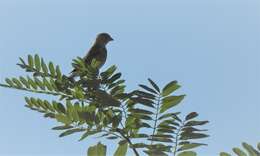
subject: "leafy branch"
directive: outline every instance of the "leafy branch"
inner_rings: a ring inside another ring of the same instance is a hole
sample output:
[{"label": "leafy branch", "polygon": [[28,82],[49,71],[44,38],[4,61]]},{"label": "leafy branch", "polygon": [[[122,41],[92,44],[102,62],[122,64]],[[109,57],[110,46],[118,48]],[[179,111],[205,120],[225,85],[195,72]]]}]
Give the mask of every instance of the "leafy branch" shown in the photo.
[{"label": "leafy branch", "polygon": [[[243,149],[236,147],[232,149],[234,153],[238,156],[260,156],[260,143],[258,143],[256,148],[255,148],[251,145],[248,144],[244,142],[243,141],[242,145],[244,149]],[[220,155],[221,156],[231,156],[231,155],[225,152],[221,152]]]},{"label": "leafy branch", "polygon": [[[50,101],[43,99],[32,97],[25,97],[26,104],[25,106],[32,110],[43,114],[47,118],[54,119],[61,124],[51,129],[61,131],[60,137],[71,135],[75,133],[82,133],[79,141],[85,140],[89,137],[98,136],[101,138],[118,141],[118,147],[113,155],[120,156],[126,155],[128,148],[132,149],[135,155],[138,156],[143,152],[150,156],[159,155],[163,156],[172,154],[175,156],[191,156],[196,153],[190,150],[207,144],[194,142],[194,140],[200,139],[208,137],[204,130],[196,127],[204,125],[209,121],[202,121],[194,119],[199,115],[195,112],[189,113],[183,120],[180,116],[181,112],[175,112],[173,108],[181,103],[186,95],[175,95],[175,91],[181,87],[177,81],[172,81],[166,85],[161,89],[153,80],[148,79],[149,85],[140,84],[139,89],[128,92],[126,90],[125,80],[121,78],[122,74],[117,71],[117,67],[114,65],[103,71],[99,71],[96,67],[94,62],[90,65],[85,64],[83,59],[79,57],[73,60],[72,65],[76,69],[76,75],[79,77],[74,79],[63,74],[58,65],[55,65],[51,62],[45,63],[44,59],[36,55],[28,55],[27,60],[20,58],[20,63],[16,64],[30,74],[16,78],[6,78],[4,84],[0,84],[1,87],[11,88],[34,93],[46,94],[52,96],[58,97],[58,100],[54,100]],[[107,147],[100,142],[96,145],[88,148],[88,156],[97,155],[106,155]]]}]

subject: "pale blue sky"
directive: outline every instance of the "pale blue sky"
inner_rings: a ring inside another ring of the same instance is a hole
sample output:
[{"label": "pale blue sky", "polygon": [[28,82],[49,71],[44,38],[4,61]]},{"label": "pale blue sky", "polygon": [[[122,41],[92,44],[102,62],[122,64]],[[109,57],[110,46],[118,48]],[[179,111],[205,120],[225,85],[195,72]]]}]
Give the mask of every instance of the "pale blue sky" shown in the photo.
[{"label": "pale blue sky", "polygon": [[[89,1],[47,0],[0,0],[0,81],[3,82],[5,77],[16,76],[25,74],[16,65],[19,56],[25,57],[29,54],[38,53],[47,60],[51,60],[60,65],[67,74],[71,69],[70,61],[77,56],[83,56],[98,32],[109,32],[116,40],[108,46],[109,55],[106,67],[116,63],[127,81],[128,89],[134,89],[138,83],[145,83],[147,77],[151,77],[162,86],[169,81],[176,80],[183,86],[179,92],[188,95],[181,105],[176,108],[184,113],[195,111],[199,112],[200,118],[210,120],[208,127],[211,138],[204,140],[210,146],[198,149],[199,156],[213,156],[223,150],[228,151],[235,146],[239,146],[243,140],[255,145],[260,139],[260,119],[259,115],[260,107],[260,0],[132,0],[127,2],[119,0],[102,1],[98,0]],[[76,156],[85,155],[87,147],[94,144],[95,140],[87,140],[83,142],[77,142],[79,135],[62,138],[58,138],[58,133],[49,129],[57,125],[56,122],[45,119],[39,113],[33,112],[24,107],[23,96],[32,94],[0,88],[1,107],[0,112],[0,155],[27,156],[55,156],[59,155]],[[105,141],[110,147],[115,145]]]}]

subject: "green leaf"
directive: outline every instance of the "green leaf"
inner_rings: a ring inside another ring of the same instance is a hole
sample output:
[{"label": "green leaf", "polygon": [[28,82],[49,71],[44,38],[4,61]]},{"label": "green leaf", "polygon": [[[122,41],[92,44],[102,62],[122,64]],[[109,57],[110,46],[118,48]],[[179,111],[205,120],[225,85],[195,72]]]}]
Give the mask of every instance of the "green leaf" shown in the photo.
[{"label": "green leaf", "polygon": [[152,137],[155,138],[153,137],[158,138],[175,138],[171,135],[161,134],[157,134],[155,135],[151,135],[151,137]]},{"label": "green leaf", "polygon": [[146,113],[146,115],[150,115],[154,113],[153,112],[146,110],[137,108],[135,109],[129,109],[130,112],[137,113],[145,115]]},{"label": "green leaf", "polygon": [[123,85],[119,85],[121,86],[117,86],[113,88],[110,92],[111,95],[113,96],[124,92],[124,90],[125,86]]},{"label": "green leaf", "polygon": [[116,99],[120,99],[124,101],[125,101],[125,100],[130,98],[130,95],[126,93],[121,93],[119,94],[118,94],[114,96]]},{"label": "green leaf", "polygon": [[189,126],[187,127],[182,128],[182,132],[187,133],[191,133],[197,131],[208,131],[204,129],[202,130],[198,129],[191,126]]},{"label": "green leaf", "polygon": [[59,91],[57,88],[54,78],[53,80],[51,77],[49,81],[51,86],[52,86],[53,90],[58,91]]},{"label": "green leaf", "polygon": [[111,77],[108,81],[108,83],[111,83],[109,84],[113,83],[120,78],[122,74],[121,73],[117,73]]},{"label": "green leaf", "polygon": [[[92,125],[94,121],[95,117],[95,114],[94,113],[86,112],[82,112],[78,114],[78,115],[81,120],[85,120],[89,125]],[[71,114],[73,117],[75,113],[76,114],[74,110]]]},{"label": "green leaf", "polygon": [[159,143],[155,143],[157,144],[148,145],[148,149],[156,151],[168,152],[172,152],[171,148],[173,147],[170,145],[166,145]]},{"label": "green leaf", "polygon": [[173,119],[168,119],[170,120],[165,120],[161,122],[158,126],[163,125],[171,125],[175,127],[179,127],[181,125]]},{"label": "green leaf", "polygon": [[25,100],[28,105],[28,106],[33,107],[33,104],[32,104],[30,99],[27,97],[25,97]]},{"label": "green leaf", "polygon": [[145,85],[140,84],[139,86],[144,89],[152,93],[157,94],[158,94],[155,90]]},{"label": "green leaf", "polygon": [[29,90],[30,86],[28,82],[24,77],[20,76],[19,78],[20,80],[26,87],[27,88],[28,88]]},{"label": "green leaf", "polygon": [[53,127],[52,130],[64,130],[73,128],[73,126],[68,125],[65,125],[61,126]]},{"label": "green leaf", "polygon": [[21,88],[22,88],[22,84],[21,83],[18,79],[14,78],[12,78],[12,80],[16,87]]},{"label": "green leaf", "polygon": [[196,143],[187,143],[189,144],[184,144],[177,150],[180,151],[189,150],[200,146],[204,146],[208,144]]},{"label": "green leaf", "polygon": [[28,61],[29,67],[33,68],[34,67],[33,58],[31,55],[28,55]]},{"label": "green leaf", "polygon": [[41,70],[41,66],[40,57],[36,54],[34,58],[35,62],[35,67],[37,71],[40,71]]},{"label": "green leaf", "polygon": [[22,65],[26,65],[25,61],[20,57],[19,58],[20,62],[21,60]]},{"label": "green leaf", "polygon": [[113,76],[114,71],[115,72],[117,68],[114,64],[113,66],[109,67],[106,71],[101,73],[100,76],[101,74],[102,79],[106,79],[110,77],[112,74]]},{"label": "green leaf", "polygon": [[160,120],[167,118],[171,118],[170,117],[180,122],[182,122],[182,121],[177,115],[181,114],[179,113],[181,112],[177,112],[175,113],[167,113],[159,117],[159,121]]},{"label": "green leaf", "polygon": [[231,156],[231,155],[225,152],[221,152],[220,155],[221,156]]},{"label": "green leaf", "polygon": [[54,107],[57,111],[65,114],[66,112],[66,110],[64,106],[62,105],[64,104],[54,102],[56,103],[54,106]]},{"label": "green leaf", "polygon": [[259,156],[260,154],[259,152],[255,150],[252,146],[244,142],[243,141],[242,145],[247,151],[248,152],[250,156]]},{"label": "green leaf", "polygon": [[83,134],[79,140],[80,141],[81,141],[88,137],[88,136],[93,135],[100,132],[100,130],[89,130]]},{"label": "green leaf", "polygon": [[82,121],[85,119],[80,118],[81,112],[80,113],[78,108],[77,108],[79,104],[77,103],[76,102],[73,106],[72,104],[68,99],[66,102],[66,109],[67,107],[66,111],[66,115],[70,117],[69,118],[73,120],[74,121]]},{"label": "green leaf", "polygon": [[143,143],[136,143],[132,145],[129,146],[132,148],[143,148],[147,147],[147,145]]},{"label": "green leaf", "polygon": [[197,156],[197,154],[195,152],[191,151],[184,151],[186,152],[182,152],[177,155],[179,156]]},{"label": "green leaf", "polygon": [[238,148],[234,148],[232,149],[234,153],[235,153],[239,156],[247,156],[247,154],[240,149]]},{"label": "green leaf", "polygon": [[109,136],[111,137],[107,137],[107,139],[112,140],[118,139],[118,137],[116,136]]},{"label": "green leaf", "polygon": [[114,156],[126,156],[127,151],[128,147],[128,143],[126,142],[122,143],[124,144],[119,144],[117,149],[115,153],[114,152]]},{"label": "green leaf", "polygon": [[187,126],[195,126],[207,124],[209,121],[191,121],[187,122],[184,126],[186,127]]},{"label": "green leaf", "polygon": [[150,156],[168,156],[165,152],[161,151],[158,151],[160,150],[153,148],[155,149],[151,149],[144,151],[144,152]]},{"label": "green leaf", "polygon": [[181,87],[181,86],[177,84],[177,81],[173,81],[169,83],[163,88],[162,95],[163,96],[165,96],[163,97],[167,96],[176,90]]},{"label": "green leaf", "polygon": [[27,75],[28,82],[33,88],[33,89],[37,90],[37,88],[38,88],[36,83],[28,76]]},{"label": "green leaf", "polygon": [[83,58],[79,57],[75,58],[77,59],[73,59],[73,62],[79,66],[80,68],[84,68],[85,66],[85,64]]},{"label": "green leaf", "polygon": [[35,98],[31,97],[30,100],[33,105],[37,107],[39,107],[38,103],[37,105],[37,100]]},{"label": "green leaf", "polygon": [[189,144],[191,142],[187,141],[181,141],[177,144],[180,145]]},{"label": "green leaf", "polygon": [[142,91],[136,90],[137,91],[133,91],[132,93],[143,98],[151,99],[151,100],[155,99],[156,96],[153,94]]},{"label": "green leaf", "polygon": [[117,128],[119,126],[120,122],[122,119],[122,115],[120,114],[121,115],[114,116],[112,119],[112,126],[113,128]]},{"label": "green leaf", "polygon": [[52,86],[45,77],[44,79],[43,77],[43,85],[46,86],[49,91],[53,91],[53,87]]},{"label": "green leaf", "polygon": [[103,106],[120,106],[121,103],[112,96],[106,92],[102,90],[97,90],[96,92],[96,96],[97,98],[99,103],[103,104]]},{"label": "green leaf", "polygon": [[172,139],[166,138],[159,138],[155,137],[157,138],[153,137],[150,139],[147,140],[156,141],[163,142],[172,143],[173,142]]},{"label": "green leaf", "polygon": [[48,68],[43,59],[42,57],[41,62],[41,66],[43,71],[47,76],[48,72]]},{"label": "green leaf", "polygon": [[159,93],[160,93],[160,90],[157,84],[149,78],[148,79],[148,80],[155,90]]},{"label": "green leaf", "polygon": [[192,112],[188,114],[185,118],[186,121],[194,118],[198,116],[198,113],[194,112]]},{"label": "green leaf", "polygon": [[34,77],[34,81],[37,85],[39,87],[43,90],[45,90],[45,86],[41,80],[40,80],[36,77]]},{"label": "green leaf", "polygon": [[5,79],[5,80],[8,85],[12,87],[14,86],[14,83],[8,78]]},{"label": "green leaf", "polygon": [[63,137],[69,135],[79,132],[85,131],[85,129],[81,128],[74,128],[76,129],[71,129],[64,132],[59,135],[59,137]]},{"label": "green leaf", "polygon": [[44,100],[42,100],[38,98],[37,101],[38,105],[43,109],[46,111],[47,111],[47,108],[43,101]]},{"label": "green leaf", "polygon": [[59,66],[56,66],[57,79],[58,78],[60,81],[62,78],[62,74]]},{"label": "green leaf", "polygon": [[168,125],[164,124],[159,124],[157,127],[163,129],[174,130],[178,129],[174,126],[170,126],[167,124]]},{"label": "green leaf", "polygon": [[153,120],[152,117],[148,116],[149,115],[139,114],[133,113],[128,115],[139,119],[148,120]]},{"label": "green leaf", "polygon": [[106,151],[107,147],[99,142],[97,145],[89,147],[88,150],[88,156],[106,156]]},{"label": "green leaf", "polygon": [[46,119],[48,117],[54,119],[55,118],[55,114],[53,113],[45,113],[44,116]]},{"label": "green leaf", "polygon": [[[163,115],[158,118],[158,120],[161,120],[167,118],[173,117],[177,115],[177,113],[167,113]],[[179,113],[178,112],[178,114],[179,114]],[[180,120],[180,122],[181,122],[181,121]]]},{"label": "green leaf", "polygon": [[150,137],[146,134],[139,134],[133,133],[135,134],[131,134],[130,137],[133,138],[145,138]]},{"label": "green leaf", "polygon": [[72,123],[72,122],[69,118],[69,117],[62,114],[55,114],[55,117],[57,121],[68,125]]},{"label": "green leaf", "polygon": [[108,86],[108,89],[110,89],[116,86],[118,86],[126,81],[124,80],[120,80],[116,82],[111,84],[111,85]]},{"label": "green leaf", "polygon": [[141,98],[131,98],[132,101],[136,103],[139,103],[148,107],[150,107],[154,108],[154,102],[152,100]]},{"label": "green leaf", "polygon": [[209,137],[209,135],[201,133],[182,133],[180,139],[182,140],[195,139],[199,139]]},{"label": "green leaf", "polygon": [[46,107],[46,109],[47,107],[49,111],[54,112],[55,112],[55,111],[51,104],[46,100],[43,101],[43,102]]},{"label": "green leaf", "polygon": [[52,62],[49,62],[49,69],[52,77],[55,77],[55,70],[54,66]]},{"label": "green leaf", "polygon": [[160,109],[160,113],[162,113],[175,106],[178,104],[184,99],[185,95],[182,95],[178,96],[172,96],[166,97],[162,100],[162,104]]},{"label": "green leaf", "polygon": [[158,131],[156,132],[161,133],[174,133],[174,130],[162,128],[160,128],[156,130]]},{"label": "green leaf", "polygon": [[148,128],[152,128],[151,127],[149,124],[144,122],[140,122],[140,127]]}]

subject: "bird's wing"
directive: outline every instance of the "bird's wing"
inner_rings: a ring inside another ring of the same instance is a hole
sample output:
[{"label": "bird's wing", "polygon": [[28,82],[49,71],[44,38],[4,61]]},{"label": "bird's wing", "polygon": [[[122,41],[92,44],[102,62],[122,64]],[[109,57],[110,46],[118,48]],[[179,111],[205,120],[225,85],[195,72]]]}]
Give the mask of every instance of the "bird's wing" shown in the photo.
[{"label": "bird's wing", "polygon": [[[90,49],[85,57],[83,58],[86,64],[89,65],[90,65],[93,59],[97,59],[99,62],[100,58],[100,56],[102,60],[102,56],[103,52],[105,54],[104,57],[105,57],[104,60],[106,57],[106,49],[98,45],[94,44]],[[76,71],[76,69],[73,69],[71,73],[71,77],[74,77],[74,75]],[[101,63],[104,64],[104,63],[105,62]]]},{"label": "bird's wing", "polygon": [[98,45],[93,45],[85,57],[84,56],[85,63],[90,65],[92,61],[95,57],[96,60],[99,54],[100,55],[101,52],[102,54],[102,47],[101,47]]}]

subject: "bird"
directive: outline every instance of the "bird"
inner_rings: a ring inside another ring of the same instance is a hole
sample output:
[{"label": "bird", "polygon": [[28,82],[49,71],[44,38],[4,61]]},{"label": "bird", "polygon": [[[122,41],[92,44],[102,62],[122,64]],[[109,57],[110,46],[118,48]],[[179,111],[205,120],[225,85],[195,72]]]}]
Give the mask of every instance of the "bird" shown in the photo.
[{"label": "bird", "polygon": [[[91,65],[94,60],[95,60],[97,64],[96,67],[98,70],[105,64],[107,57],[107,52],[106,45],[110,42],[114,40],[108,33],[99,33],[96,37],[94,44],[92,46],[87,53],[85,57],[83,57],[84,63],[87,65]],[[70,79],[75,77],[78,76],[77,73],[77,69],[73,69],[70,76],[69,77]]]}]

